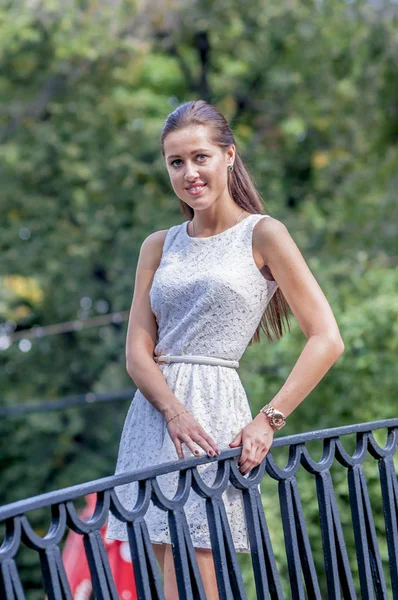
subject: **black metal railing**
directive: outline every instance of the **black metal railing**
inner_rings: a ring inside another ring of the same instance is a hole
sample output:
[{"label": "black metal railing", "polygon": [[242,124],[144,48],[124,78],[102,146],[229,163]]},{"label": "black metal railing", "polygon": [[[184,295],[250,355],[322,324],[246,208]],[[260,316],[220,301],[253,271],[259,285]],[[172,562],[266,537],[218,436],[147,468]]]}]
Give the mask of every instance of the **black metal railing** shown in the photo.
[{"label": "black metal railing", "polygon": [[[327,597],[331,599],[353,599],[357,597],[330,468],[337,463],[347,469],[349,502],[354,536],[361,599],[387,599],[389,586],[394,600],[398,600],[398,484],[394,464],[397,447],[398,418],[275,438],[266,459],[247,476],[242,476],[236,464],[241,448],[224,451],[218,458],[199,457],[167,463],[150,469],[113,476],[13,503],[0,508],[0,522],[5,524],[5,538],[0,549],[0,597],[9,600],[21,600],[25,598],[16,560],[21,543],[38,552],[45,590],[49,600],[67,600],[72,598],[59,546],[67,527],[83,536],[96,600],[114,600],[118,597],[100,531],[107,519],[109,510],[126,525],[139,600],[164,599],[160,575],[145,521],[145,515],[151,501],[167,512],[180,600],[206,599],[184,511],[184,504],[192,487],[205,500],[220,600],[243,599],[247,597],[221,494],[229,483],[242,491],[251,551],[251,559],[257,599],[284,599],[280,578],[258,486],[266,473],[278,482],[279,500],[289,579],[289,599],[323,599],[311,547],[296,476],[301,465],[305,471],[315,477],[326,581]],[[377,461],[384,519],[390,581],[387,587],[365,475],[364,462],[369,456]],[[51,508],[52,521],[46,536],[39,536],[30,525],[27,515],[31,510]],[[115,487],[136,481],[139,491],[135,508],[128,510],[120,504]],[[73,501],[95,491],[97,495],[96,509],[88,522],[79,518]],[[161,493],[157,477],[179,470],[178,490],[171,500]],[[197,466],[213,461],[218,461],[218,471],[212,486],[205,485]],[[313,440],[323,440],[323,452],[320,460],[313,460],[307,447]],[[289,447],[289,456],[284,468],[279,467],[272,453],[279,447]],[[342,437],[356,433],[356,448],[351,456],[342,445]],[[387,428],[387,437],[384,448],[376,442],[373,431]]]}]

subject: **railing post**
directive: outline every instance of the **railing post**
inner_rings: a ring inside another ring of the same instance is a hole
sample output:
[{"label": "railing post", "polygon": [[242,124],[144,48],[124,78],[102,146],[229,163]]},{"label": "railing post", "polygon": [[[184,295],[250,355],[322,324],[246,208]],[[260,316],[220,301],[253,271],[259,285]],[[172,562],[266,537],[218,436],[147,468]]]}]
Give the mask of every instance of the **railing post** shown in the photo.
[{"label": "railing post", "polygon": [[379,466],[380,480],[383,503],[383,508],[389,557],[389,562],[392,586],[393,600],[398,600],[398,526],[397,522],[398,516],[398,485],[392,456],[388,456],[379,461]]},{"label": "railing post", "polygon": [[356,548],[362,600],[374,600],[374,588],[375,588],[377,600],[388,600],[387,590],[378,547],[376,533],[362,464],[356,464],[348,469],[348,478],[350,501]]}]

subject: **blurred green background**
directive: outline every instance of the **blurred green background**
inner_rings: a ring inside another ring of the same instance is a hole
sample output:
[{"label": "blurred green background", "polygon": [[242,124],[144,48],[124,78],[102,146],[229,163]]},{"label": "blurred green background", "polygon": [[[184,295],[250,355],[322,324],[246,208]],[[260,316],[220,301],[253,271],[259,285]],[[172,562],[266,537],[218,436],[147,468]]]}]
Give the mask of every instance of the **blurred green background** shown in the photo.
[{"label": "blurred green background", "polygon": [[[35,327],[103,316],[130,309],[139,249],[147,234],[186,221],[173,194],[160,151],[159,136],[165,117],[181,102],[202,98],[216,105],[229,119],[243,157],[265,201],[265,211],[286,224],[330,302],[345,342],[345,351],[327,375],[288,420],[282,435],[397,416],[398,284],[397,257],[398,121],[397,104],[398,8],[395,2],[328,1],[226,0],[193,2],[129,0],[3,2],[0,8],[0,347],[1,404],[8,407],[79,394],[115,392],[134,386],[125,370],[126,319],[35,339],[12,339],[12,335]],[[113,473],[121,430],[130,400],[3,418],[0,422],[0,504]],[[260,342],[247,349],[239,371],[254,413],[279,391],[300,353],[306,339],[293,319],[291,331],[278,343]],[[286,560],[276,487],[264,481],[263,502],[285,591],[289,598]],[[322,589],[326,595],[314,481],[302,481],[302,497]],[[334,475],[354,576],[356,569],[345,472],[339,468]],[[42,598],[37,557],[27,551],[21,557],[21,569],[30,599]],[[372,459],[367,466],[372,503],[376,507],[380,500],[377,467]],[[382,509],[374,512],[384,562],[387,566]],[[255,597],[248,556],[240,556],[250,600]],[[37,515],[35,528],[44,535],[49,521]]]}]

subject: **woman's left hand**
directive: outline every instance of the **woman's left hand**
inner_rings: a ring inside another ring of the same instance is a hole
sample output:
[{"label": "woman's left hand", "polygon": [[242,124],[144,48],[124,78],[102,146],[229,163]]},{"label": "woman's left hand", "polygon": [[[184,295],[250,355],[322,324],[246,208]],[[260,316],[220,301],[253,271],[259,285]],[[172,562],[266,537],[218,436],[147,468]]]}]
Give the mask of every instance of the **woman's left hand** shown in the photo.
[{"label": "woman's left hand", "polygon": [[268,418],[265,414],[259,413],[252,421],[237,434],[229,446],[233,448],[242,445],[242,452],[238,464],[243,475],[247,473],[260,464],[268,452],[273,442],[274,430],[269,423]]}]

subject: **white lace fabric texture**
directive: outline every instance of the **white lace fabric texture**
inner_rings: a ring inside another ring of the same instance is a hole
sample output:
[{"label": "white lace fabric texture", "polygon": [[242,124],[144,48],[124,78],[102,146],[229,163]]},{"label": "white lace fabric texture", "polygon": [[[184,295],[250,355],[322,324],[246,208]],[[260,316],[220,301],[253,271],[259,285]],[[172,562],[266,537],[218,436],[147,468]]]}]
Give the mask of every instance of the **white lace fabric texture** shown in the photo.
[{"label": "white lace fabric texture", "polygon": [[[157,321],[158,335],[155,354],[192,354],[240,360],[257,327],[266,308],[278,286],[275,281],[265,279],[255,263],[252,252],[252,237],[255,223],[269,215],[253,214],[221,233],[207,238],[191,238],[187,232],[188,221],[170,228],[166,235],[160,264],[154,276],[150,292],[151,307]],[[253,419],[246,393],[236,369],[222,366],[180,363],[158,364],[170,388],[222,450],[227,448],[238,432]],[[165,419],[137,389],[127,415],[121,438],[115,474],[146,468],[178,459],[174,445],[167,431]],[[222,495],[236,552],[250,552],[241,491],[230,484]],[[194,548],[211,548],[204,498],[203,500],[192,489],[184,508]],[[152,543],[170,543],[167,513],[151,503],[145,518]],[[134,483],[116,487],[116,493],[123,506],[131,510],[136,502],[138,485]],[[126,525],[110,514],[106,534],[106,538],[128,541]],[[167,497],[172,498],[177,489],[178,472],[158,477],[159,486]],[[213,483],[217,468],[217,462],[197,467],[202,478],[209,486]],[[192,456],[190,450],[183,444],[184,456]]]}]

